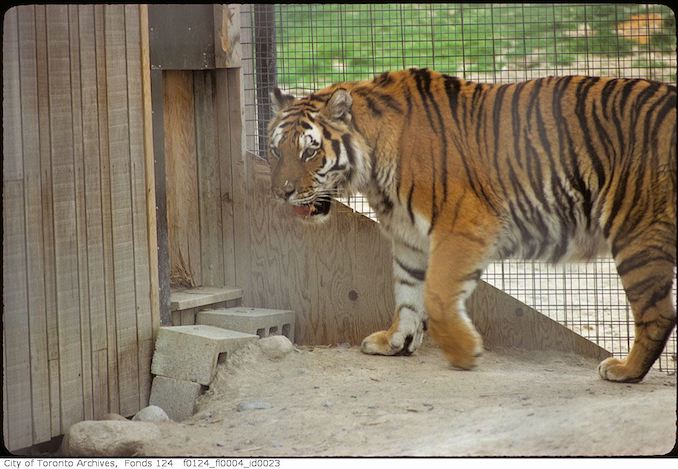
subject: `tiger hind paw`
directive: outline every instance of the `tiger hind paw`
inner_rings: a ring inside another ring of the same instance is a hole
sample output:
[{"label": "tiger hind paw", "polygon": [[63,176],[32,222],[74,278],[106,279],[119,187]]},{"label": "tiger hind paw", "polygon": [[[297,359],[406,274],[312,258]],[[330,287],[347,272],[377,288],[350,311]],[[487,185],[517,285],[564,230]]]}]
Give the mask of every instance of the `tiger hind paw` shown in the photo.
[{"label": "tiger hind paw", "polygon": [[636,370],[631,369],[631,367],[627,365],[625,361],[614,357],[610,357],[602,361],[598,366],[598,372],[601,378],[609,381],[620,382],[625,382],[629,383],[638,382],[643,378],[643,374],[641,374]]}]

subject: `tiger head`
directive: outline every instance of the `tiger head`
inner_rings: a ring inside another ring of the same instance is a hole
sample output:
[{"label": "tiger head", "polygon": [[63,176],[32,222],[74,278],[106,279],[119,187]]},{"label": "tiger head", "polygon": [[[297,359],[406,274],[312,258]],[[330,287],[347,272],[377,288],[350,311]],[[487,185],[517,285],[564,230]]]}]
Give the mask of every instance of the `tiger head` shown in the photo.
[{"label": "tiger head", "polygon": [[344,88],[335,88],[298,99],[275,88],[271,94],[273,108],[275,115],[268,125],[268,155],[272,170],[272,189],[274,196],[294,206],[294,212],[306,221],[319,222],[327,220],[330,212],[332,197],[352,192],[359,186],[365,175],[364,141],[353,125],[351,112],[352,102],[350,91]]}]

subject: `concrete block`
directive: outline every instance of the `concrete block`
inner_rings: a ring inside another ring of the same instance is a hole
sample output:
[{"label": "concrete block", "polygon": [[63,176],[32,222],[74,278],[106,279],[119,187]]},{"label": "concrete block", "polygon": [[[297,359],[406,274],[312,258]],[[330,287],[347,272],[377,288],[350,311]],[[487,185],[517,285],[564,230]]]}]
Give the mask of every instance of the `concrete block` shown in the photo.
[{"label": "concrete block", "polygon": [[209,325],[257,335],[262,338],[272,335],[284,335],[294,343],[295,316],[294,311],[269,309],[240,307],[233,307],[224,309],[204,310],[197,313],[196,320],[197,324]]},{"label": "concrete block", "polygon": [[192,416],[196,409],[196,399],[202,394],[204,387],[198,383],[189,381],[179,380],[162,376],[155,376],[152,383],[149,405],[157,406],[164,410],[168,417],[174,421],[179,422]]},{"label": "concrete block", "polygon": [[152,374],[208,385],[213,379],[218,361],[225,360],[227,354],[232,352],[248,343],[259,339],[255,335],[204,325],[179,326],[161,327],[157,336],[151,369]]}]

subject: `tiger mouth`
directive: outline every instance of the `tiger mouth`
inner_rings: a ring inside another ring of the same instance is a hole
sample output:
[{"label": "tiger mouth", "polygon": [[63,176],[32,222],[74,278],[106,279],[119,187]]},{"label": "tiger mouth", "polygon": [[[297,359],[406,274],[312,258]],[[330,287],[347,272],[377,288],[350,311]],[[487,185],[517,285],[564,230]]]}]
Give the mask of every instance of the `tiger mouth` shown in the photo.
[{"label": "tiger mouth", "polygon": [[311,218],[315,217],[324,216],[328,214],[330,210],[331,206],[331,202],[328,200],[317,200],[307,204],[294,205],[293,209],[296,215],[306,218]]}]

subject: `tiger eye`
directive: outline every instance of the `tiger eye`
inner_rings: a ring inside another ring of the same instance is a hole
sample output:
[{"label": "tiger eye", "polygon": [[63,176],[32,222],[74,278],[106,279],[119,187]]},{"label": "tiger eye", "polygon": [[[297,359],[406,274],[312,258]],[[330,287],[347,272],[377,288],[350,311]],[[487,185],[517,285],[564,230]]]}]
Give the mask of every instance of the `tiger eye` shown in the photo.
[{"label": "tiger eye", "polygon": [[316,154],[317,153],[317,149],[313,148],[308,148],[306,149],[305,149],[302,155],[302,157],[304,160],[308,160],[313,158]]}]

